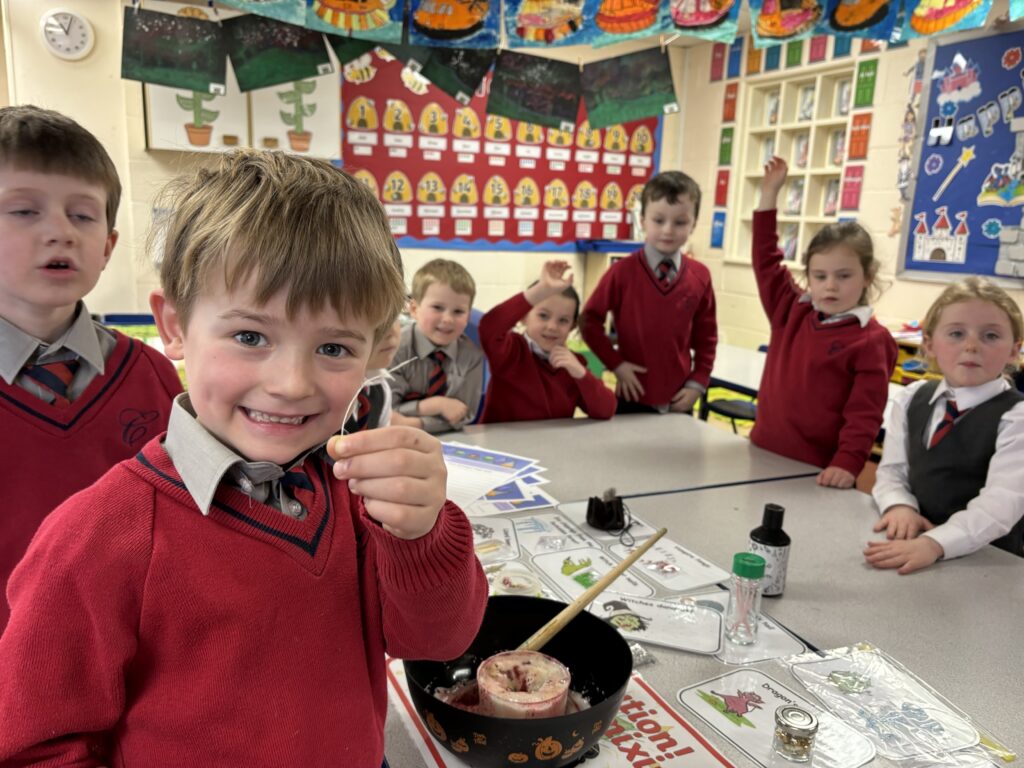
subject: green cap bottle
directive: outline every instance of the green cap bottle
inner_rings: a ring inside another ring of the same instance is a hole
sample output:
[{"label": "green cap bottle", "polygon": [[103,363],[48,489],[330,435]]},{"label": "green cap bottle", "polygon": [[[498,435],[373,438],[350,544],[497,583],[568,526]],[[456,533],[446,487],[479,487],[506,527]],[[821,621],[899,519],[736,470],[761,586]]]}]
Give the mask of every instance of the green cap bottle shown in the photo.
[{"label": "green cap bottle", "polygon": [[732,571],[736,575],[742,578],[757,580],[762,579],[765,573],[766,561],[762,556],[747,552],[742,552],[734,554]]}]

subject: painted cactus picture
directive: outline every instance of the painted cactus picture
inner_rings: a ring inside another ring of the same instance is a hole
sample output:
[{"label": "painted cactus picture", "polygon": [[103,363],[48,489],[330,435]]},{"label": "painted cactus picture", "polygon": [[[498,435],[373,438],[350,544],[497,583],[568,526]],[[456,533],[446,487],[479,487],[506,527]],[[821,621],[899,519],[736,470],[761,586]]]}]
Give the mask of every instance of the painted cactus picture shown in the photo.
[{"label": "painted cactus picture", "polygon": [[316,103],[305,103],[303,98],[315,92],[317,83],[311,80],[293,82],[290,90],[277,92],[278,98],[285,104],[291,106],[291,111],[280,110],[281,119],[290,128],[287,133],[290,147],[294,152],[305,152],[309,151],[312,133],[305,130],[304,122],[306,118],[312,117],[316,111]]},{"label": "painted cactus picture", "polygon": [[179,94],[175,97],[181,109],[192,112],[192,122],[184,124],[190,145],[208,147],[213,129],[212,122],[216,120],[220,112],[206,109],[203,104],[217,97],[213,94],[197,91],[193,91],[190,97],[183,96]]}]

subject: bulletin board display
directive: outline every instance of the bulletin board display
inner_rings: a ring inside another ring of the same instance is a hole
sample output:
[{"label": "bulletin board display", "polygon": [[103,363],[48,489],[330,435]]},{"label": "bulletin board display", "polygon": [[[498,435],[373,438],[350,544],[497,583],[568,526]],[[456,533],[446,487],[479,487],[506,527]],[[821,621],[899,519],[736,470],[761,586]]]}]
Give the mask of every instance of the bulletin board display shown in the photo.
[{"label": "bulletin board display", "polygon": [[369,63],[373,75],[367,79],[366,67],[356,83],[347,77],[342,86],[342,151],[344,167],[373,188],[385,209],[394,235],[401,246],[454,249],[574,250],[577,239],[629,240],[631,236],[630,204],[658,168],[662,119],[654,117],[592,131],[585,122],[584,107],[573,129],[559,130],[486,114],[490,73],[472,96],[460,103],[389,56],[374,52]]},{"label": "bulletin board display", "polygon": [[1023,39],[1019,32],[996,35],[963,35],[930,42],[923,99],[925,107],[910,211],[905,215],[901,253],[903,270],[935,279],[957,279],[966,273],[1008,278],[1024,278],[1024,110],[1021,103],[1024,84]]}]

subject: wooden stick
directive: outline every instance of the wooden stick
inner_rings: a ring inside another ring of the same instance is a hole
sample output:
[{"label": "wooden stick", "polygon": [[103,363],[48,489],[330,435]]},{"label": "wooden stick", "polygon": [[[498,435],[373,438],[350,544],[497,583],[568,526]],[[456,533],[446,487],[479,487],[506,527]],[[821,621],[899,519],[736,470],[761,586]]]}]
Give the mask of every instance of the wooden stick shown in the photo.
[{"label": "wooden stick", "polygon": [[517,650],[538,651],[545,645],[577,615],[626,570],[630,567],[662,537],[667,533],[667,528],[661,528],[638,548],[553,618],[519,646]]}]

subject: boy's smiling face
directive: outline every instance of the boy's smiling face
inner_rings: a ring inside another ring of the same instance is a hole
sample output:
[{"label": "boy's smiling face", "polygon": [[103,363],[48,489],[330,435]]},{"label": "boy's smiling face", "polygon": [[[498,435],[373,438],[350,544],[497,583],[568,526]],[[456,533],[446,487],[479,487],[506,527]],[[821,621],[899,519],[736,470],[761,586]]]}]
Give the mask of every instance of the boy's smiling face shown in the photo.
[{"label": "boy's smiling face", "polygon": [[106,212],[107,196],[102,186],[75,177],[34,171],[0,168],[0,303],[4,317],[27,332],[47,336],[64,331],[78,301],[93,289],[109,259],[117,239],[117,232],[108,231]]},{"label": "boy's smiling face", "polygon": [[433,282],[425,290],[421,301],[411,300],[410,305],[410,313],[415,320],[422,333],[436,346],[443,347],[458,339],[464,332],[469,322],[472,299],[468,294],[458,293],[445,283]]},{"label": "boy's smiling face", "polygon": [[314,312],[305,307],[291,320],[285,312],[287,294],[283,290],[261,307],[255,302],[251,281],[232,292],[222,288],[204,293],[193,305],[187,326],[183,327],[177,311],[156,291],[151,301],[169,357],[185,360],[190,399],[199,422],[219,440],[250,461],[268,461],[285,466],[302,453],[325,442],[345,421],[347,410],[362,382],[373,343],[374,327],[368,320],[342,318],[329,306]]}]

